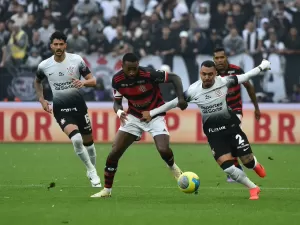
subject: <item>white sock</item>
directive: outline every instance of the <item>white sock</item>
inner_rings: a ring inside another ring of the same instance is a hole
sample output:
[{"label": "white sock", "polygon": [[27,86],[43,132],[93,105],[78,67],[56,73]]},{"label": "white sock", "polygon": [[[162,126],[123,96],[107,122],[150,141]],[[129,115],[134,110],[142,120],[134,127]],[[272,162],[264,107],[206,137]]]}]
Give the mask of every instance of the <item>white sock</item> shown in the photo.
[{"label": "white sock", "polygon": [[96,166],[96,150],[94,144],[93,144],[89,146],[85,146],[85,148],[86,148],[89,155],[90,160],[93,165]]},{"label": "white sock", "polygon": [[258,162],[255,156],[253,156],[254,162],[255,162],[254,165],[253,170],[258,164]]},{"label": "white sock", "polygon": [[229,175],[232,179],[239,183],[243,184],[247,187],[251,189],[257,187],[246,175],[245,172],[237,168],[234,165],[224,170],[225,173]]},{"label": "white sock", "polygon": [[75,152],[79,157],[81,160],[85,165],[88,171],[92,171],[96,169],[95,168],[91,162],[90,158],[89,157],[88,153],[85,147],[84,148],[82,137],[80,133],[76,133],[71,139],[72,142],[74,147]]}]

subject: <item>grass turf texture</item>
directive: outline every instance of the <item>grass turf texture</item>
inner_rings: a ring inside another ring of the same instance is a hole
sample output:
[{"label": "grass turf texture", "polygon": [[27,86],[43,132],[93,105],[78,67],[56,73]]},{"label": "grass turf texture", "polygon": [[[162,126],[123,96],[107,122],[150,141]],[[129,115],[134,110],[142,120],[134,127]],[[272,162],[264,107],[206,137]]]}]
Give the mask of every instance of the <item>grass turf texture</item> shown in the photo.
[{"label": "grass turf texture", "polygon": [[[225,175],[215,162],[207,145],[172,145],[177,163],[184,171],[194,171],[200,178],[201,183],[198,195],[182,193],[153,145],[135,144],[126,152],[120,162],[111,199],[93,199],[89,197],[100,189],[91,187],[86,175],[85,168],[75,154],[71,144],[0,144],[0,223],[4,225],[33,225],[37,224],[50,225],[61,224],[80,225],[84,224],[93,225],[105,224],[112,225],[145,225],[149,224],[170,225],[197,223],[206,225],[213,224],[241,224],[246,225],[261,224],[280,225],[284,224],[295,225],[300,223],[300,194],[299,163],[300,153],[299,146],[275,145],[253,145],[253,149],[257,157],[267,170],[267,176],[264,180],[260,178],[252,171],[246,171],[250,178],[262,187],[261,199],[257,201],[248,200],[249,195],[247,189],[238,184],[227,184]],[[103,183],[103,170],[105,160],[110,149],[110,145],[97,144],[97,167]],[[48,190],[47,188],[51,182],[55,182],[56,186]]]}]

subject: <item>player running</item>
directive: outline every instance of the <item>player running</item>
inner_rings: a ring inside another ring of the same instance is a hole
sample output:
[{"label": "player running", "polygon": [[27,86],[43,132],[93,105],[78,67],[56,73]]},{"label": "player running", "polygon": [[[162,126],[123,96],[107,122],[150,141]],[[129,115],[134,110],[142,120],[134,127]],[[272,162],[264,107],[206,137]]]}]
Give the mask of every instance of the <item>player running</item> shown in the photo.
[{"label": "player running", "polygon": [[[63,33],[56,31],[50,37],[51,48],[54,54],[53,56],[41,62],[38,66],[35,82],[35,87],[38,98],[44,110],[49,113],[52,113],[52,110],[49,105],[48,101],[44,99],[42,80],[47,77],[49,83],[53,94],[53,113],[56,120],[63,131],[71,140],[73,144],[75,152],[87,168],[87,175],[93,187],[101,187],[100,179],[95,168],[96,160],[96,151],[93,141],[92,130],[86,104],[79,90],[81,87],[93,87],[96,85],[96,81],[84,61],[79,55],[67,53],[65,51],[67,46],[66,42],[67,38]],[[86,80],[80,80],[81,75]]]},{"label": "player running", "polygon": [[[239,75],[244,74],[244,71],[239,67],[233,64],[229,64],[227,56],[226,56],[224,48],[216,48],[214,51],[214,61],[216,66],[217,72],[221,77],[233,75]],[[243,114],[242,110],[241,87],[239,83],[235,86],[229,88],[227,95],[227,104],[237,116],[242,121]],[[248,81],[242,83],[246,89],[249,96],[253,104],[255,109],[254,113],[257,121],[260,119],[260,112],[258,104],[256,97],[255,90],[252,84]],[[237,158],[235,158],[235,166],[242,170],[244,169],[239,163]],[[234,182],[228,174],[227,178],[227,182]]]},{"label": "player running", "polygon": [[[160,91],[159,84],[169,82],[173,83],[178,97],[178,107],[184,110],[187,106],[184,96],[181,80],[177,75],[159,70],[154,70],[139,66],[138,58],[133,53],[126,53],[122,60],[122,70],[115,74],[112,80],[112,85],[114,93],[114,110],[121,121],[121,125],[117,133],[110,152],[107,158],[104,172],[105,182],[105,188],[101,191],[90,197],[110,197],[113,184],[114,177],[117,170],[119,160],[128,147],[134,142],[139,139],[144,131],[149,132],[153,137],[156,147],[162,158],[167,164],[176,179],[183,173],[175,163],[173,153],[169,145],[169,133],[164,119],[165,113],[158,113],[149,123],[139,121],[142,117],[142,111],[154,109],[164,104],[164,102]],[[122,99],[123,97],[127,98],[129,107],[127,113],[123,112]]]},{"label": "player running", "polygon": [[[222,77],[218,76],[215,65],[213,61],[206,61],[202,63],[200,74],[201,79],[190,86],[185,93],[185,97],[187,101],[197,104],[202,115],[203,125],[203,129],[206,135],[215,159],[222,169],[235,181],[244,185],[249,188],[251,200],[259,199],[260,188],[256,185],[246,176],[245,172],[234,166],[234,157],[239,157],[246,168],[253,169],[261,178],[266,176],[265,169],[258,162],[252,151],[246,135],[239,126],[241,122],[234,112],[228,107],[226,99],[227,92],[229,88],[248,81],[252,77],[257,75],[262,71],[266,70],[270,68],[270,62],[264,59],[259,66],[242,75]],[[150,111],[143,112],[143,119],[151,122],[152,117],[156,115],[167,111],[177,106],[179,100],[175,99],[157,108]]]}]

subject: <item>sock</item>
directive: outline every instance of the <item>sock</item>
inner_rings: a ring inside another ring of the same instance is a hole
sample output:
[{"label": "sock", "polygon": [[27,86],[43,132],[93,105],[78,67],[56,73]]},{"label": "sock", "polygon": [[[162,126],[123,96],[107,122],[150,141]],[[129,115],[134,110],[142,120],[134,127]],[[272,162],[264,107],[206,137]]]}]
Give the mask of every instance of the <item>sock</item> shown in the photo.
[{"label": "sock", "polygon": [[249,169],[255,169],[256,166],[260,164],[258,163],[256,158],[257,157],[253,156],[253,160],[249,162],[246,164],[244,164],[245,167]]},{"label": "sock", "polygon": [[230,175],[231,178],[237,182],[243,184],[250,189],[253,188],[257,187],[246,175],[243,171],[237,168],[233,165],[232,166],[224,170],[225,173],[229,175]]},{"label": "sock", "polygon": [[81,134],[79,132],[75,134],[71,137],[71,140],[73,144],[75,152],[79,157],[81,160],[85,165],[88,171],[92,171],[96,169],[95,168],[91,162],[87,151],[83,144],[83,142]]},{"label": "sock", "polygon": [[93,142],[91,143],[85,144],[85,148],[86,148],[89,155],[90,160],[93,165],[96,166],[96,150]]},{"label": "sock", "polygon": [[108,157],[106,161],[106,165],[104,171],[105,184],[104,187],[111,190],[113,183],[115,174],[117,170],[118,164],[118,160],[112,160]]},{"label": "sock", "polygon": [[164,151],[160,152],[160,154],[162,158],[167,164],[169,167],[173,167],[174,163],[174,157],[173,153],[171,149],[168,150],[170,151],[165,152],[167,151]]}]

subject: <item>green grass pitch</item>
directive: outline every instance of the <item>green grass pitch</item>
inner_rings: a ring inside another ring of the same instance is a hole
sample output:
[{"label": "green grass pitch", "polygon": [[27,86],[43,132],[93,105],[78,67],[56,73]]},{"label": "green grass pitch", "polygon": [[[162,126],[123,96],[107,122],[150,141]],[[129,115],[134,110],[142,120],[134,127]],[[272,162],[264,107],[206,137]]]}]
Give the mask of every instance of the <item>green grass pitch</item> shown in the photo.
[{"label": "green grass pitch", "polygon": [[[120,162],[111,199],[93,199],[89,197],[100,189],[91,187],[87,178],[85,168],[75,154],[71,144],[40,144],[0,144],[0,225],[58,225],[62,224],[79,225],[173,225],[191,224],[212,225],[224,224],[237,225],[267,225],[300,224],[300,190],[299,167],[300,150],[299,146],[279,145],[252,145],[253,149],[257,157],[267,170],[267,176],[264,180],[260,178],[252,171],[246,171],[250,178],[261,187],[262,191],[258,201],[248,201],[249,194],[247,189],[238,184],[230,184],[226,183],[224,174],[215,162],[207,145],[172,145],[177,164],[185,171],[192,171],[198,174],[201,182],[198,195],[182,193],[177,187],[176,182],[155,149],[154,145],[134,144],[124,155]],[[103,170],[105,161],[111,145],[97,144],[97,168],[103,182]],[[51,182],[55,182],[57,186],[48,190],[47,187]]]}]

